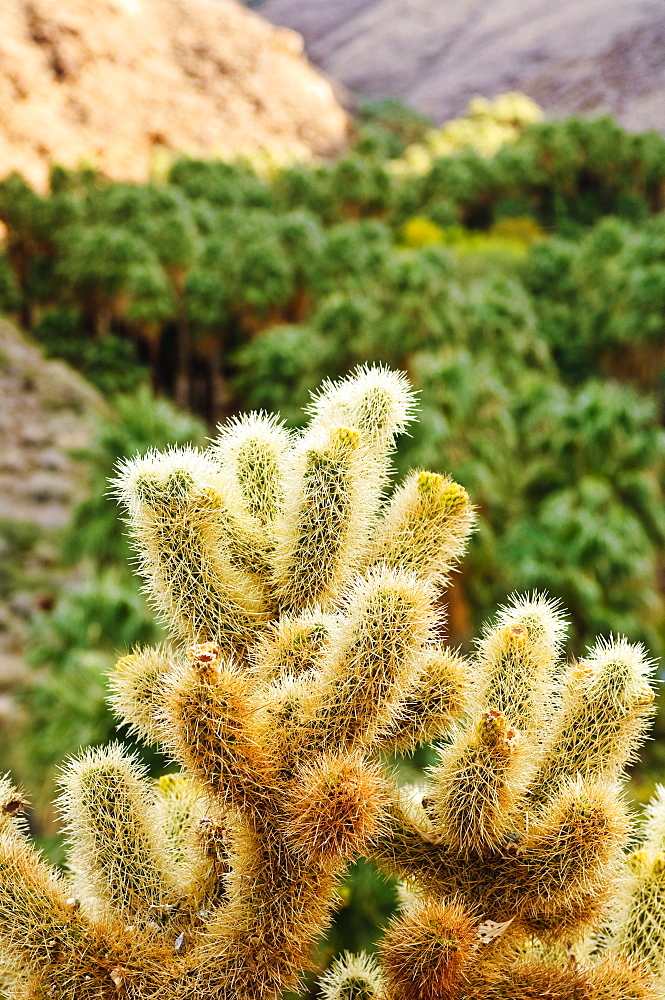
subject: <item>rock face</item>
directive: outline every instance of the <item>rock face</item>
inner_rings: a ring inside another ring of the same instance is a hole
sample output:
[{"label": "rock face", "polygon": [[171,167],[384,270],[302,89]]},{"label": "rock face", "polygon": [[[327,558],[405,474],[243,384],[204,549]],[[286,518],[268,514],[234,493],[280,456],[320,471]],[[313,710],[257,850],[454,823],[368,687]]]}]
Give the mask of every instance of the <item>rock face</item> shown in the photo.
[{"label": "rock face", "polygon": [[328,83],[302,56],[302,39],[289,29],[278,29],[232,0],[2,0],[0,7],[0,176],[16,168],[40,186],[46,181],[48,160],[75,167],[83,157],[116,178],[144,179],[158,148],[206,154],[250,151],[263,146],[287,155],[328,154],[340,149],[346,138],[347,120]]},{"label": "rock face", "polygon": [[40,608],[45,595],[39,581],[48,576],[53,591],[53,576],[57,569],[57,531],[68,521],[72,507],[86,493],[85,466],[72,458],[71,452],[88,444],[96,427],[96,418],[106,410],[100,395],[71,369],[59,362],[47,361],[36,347],[24,340],[10,324],[0,318],[0,524],[0,726],[15,711],[7,692],[26,676],[22,654],[25,647],[28,619]]},{"label": "rock face", "polygon": [[490,98],[504,91],[520,90],[532,97],[551,115],[613,113],[630,130],[665,129],[665,4],[658,0],[505,0],[268,0],[258,9],[275,23],[288,26],[303,34],[309,55],[316,64],[354,90],[373,97],[398,96],[440,122],[460,114],[476,93]]},{"label": "rock face", "polygon": [[79,375],[60,361],[47,361],[36,346],[24,339],[10,323],[0,318],[0,442],[0,519],[30,522],[47,529],[63,527],[68,519],[72,503],[80,498],[83,484],[79,464],[70,458],[70,452],[88,443],[95,425],[95,417],[105,412],[105,405],[98,392]]}]

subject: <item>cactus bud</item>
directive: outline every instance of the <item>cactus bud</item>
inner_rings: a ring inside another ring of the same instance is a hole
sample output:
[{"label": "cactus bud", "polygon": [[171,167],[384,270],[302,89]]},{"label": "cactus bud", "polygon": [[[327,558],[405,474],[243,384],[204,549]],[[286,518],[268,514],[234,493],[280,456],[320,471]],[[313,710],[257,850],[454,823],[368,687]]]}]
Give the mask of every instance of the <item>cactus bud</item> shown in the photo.
[{"label": "cactus bud", "polygon": [[382,978],[378,963],[371,956],[363,954],[354,955],[347,952],[335,960],[319,982],[319,987],[323,1000],[380,1000],[384,996]]},{"label": "cactus bud", "polygon": [[459,903],[429,902],[419,903],[393,920],[381,944],[381,953],[389,994],[395,1000],[456,1000],[468,966],[473,960],[477,946],[477,932],[473,919]]},{"label": "cactus bud", "polygon": [[287,837],[296,850],[306,857],[315,858],[324,864],[348,858],[360,853],[380,828],[385,814],[386,796],[386,783],[377,767],[357,756],[327,755],[301,770],[294,780],[286,805]]}]

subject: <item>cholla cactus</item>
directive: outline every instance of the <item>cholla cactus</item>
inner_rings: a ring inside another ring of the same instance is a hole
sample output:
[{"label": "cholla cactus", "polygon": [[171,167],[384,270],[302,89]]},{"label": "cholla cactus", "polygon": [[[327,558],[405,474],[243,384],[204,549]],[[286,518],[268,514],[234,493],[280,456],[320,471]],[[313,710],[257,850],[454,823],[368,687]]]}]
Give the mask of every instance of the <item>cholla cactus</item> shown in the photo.
[{"label": "cholla cactus", "polygon": [[[337,884],[349,860],[362,852],[403,879],[401,911],[386,934],[378,958],[344,955],[321,980],[325,1000],[558,1000],[635,1000],[660,997],[665,925],[665,795],[660,794],[649,812],[643,848],[624,859],[629,824],[618,781],[652,714],[651,665],[641,649],[620,640],[599,644],[587,658],[564,669],[559,662],[564,626],[560,610],[540,596],[513,600],[489,628],[469,660],[442,644],[441,594],[474,522],[465,490],[444,476],[414,471],[389,499],[384,499],[394,438],[410,420],[414,400],[403,376],[371,367],[326,387],[312,405],[310,426],[297,437],[261,414],[231,422],[206,453],[183,448],[128,461],[117,479],[150,599],[173,633],[171,645],[136,651],[120,659],[112,678],[114,708],[138,735],[169,753],[181,769],[151,784],[135,759],[118,745],[89,751],[64,767],[61,808],[70,837],[69,874],[52,872],[30,845],[19,820],[24,802],[6,779],[0,782],[0,968],[11,1000],[195,1000],[275,1000],[297,984],[314,942],[335,909]],[[382,763],[382,754],[444,738],[427,787],[398,789]]]}]

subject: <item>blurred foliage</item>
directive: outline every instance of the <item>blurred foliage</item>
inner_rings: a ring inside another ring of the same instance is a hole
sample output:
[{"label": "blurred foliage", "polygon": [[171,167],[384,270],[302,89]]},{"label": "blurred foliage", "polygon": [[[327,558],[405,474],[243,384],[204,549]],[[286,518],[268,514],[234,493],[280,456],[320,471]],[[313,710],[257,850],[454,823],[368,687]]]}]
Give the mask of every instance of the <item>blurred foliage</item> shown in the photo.
[{"label": "blurred foliage", "polygon": [[[0,516],[0,600],[5,601],[24,586],[32,582],[29,578],[30,570],[27,566],[28,560],[36,545],[41,542],[43,533],[39,526],[30,521],[16,520]],[[3,622],[0,627],[5,627]]]},{"label": "blurred foliage", "polygon": [[404,151],[403,157],[391,166],[398,175],[425,174],[431,169],[434,159],[452,156],[462,151],[471,150],[485,157],[494,156],[504,145],[516,141],[527,126],[542,121],[543,112],[534,101],[522,93],[504,93],[493,100],[475,96],[469,103],[466,115],[447,122],[439,128],[428,129],[418,141],[411,142]]},{"label": "blurred foliage", "polygon": [[401,235],[404,246],[408,248],[414,249],[434,244],[442,244],[445,240],[445,232],[443,228],[425,216],[413,216],[405,221],[402,227]]},{"label": "blurred foliage", "polygon": [[111,332],[99,340],[87,338],[78,310],[70,305],[52,307],[45,311],[33,327],[33,333],[47,357],[53,357],[67,362],[77,369],[103,394],[129,392],[145,381],[149,370],[139,362],[135,346],[131,341]]},{"label": "blurred foliage", "polygon": [[[106,702],[106,675],[118,653],[136,644],[156,642],[162,634],[133,584],[122,570],[108,569],[86,577],[82,582],[67,589],[51,611],[41,613],[32,623],[28,661],[37,672],[33,683],[19,691],[18,699],[25,711],[26,722],[12,751],[14,769],[29,788],[36,807],[43,806],[51,800],[55,770],[62,760],[83,746],[101,744],[120,735]],[[150,761],[152,755],[149,749],[141,754]]]},{"label": "blurred foliage", "polygon": [[409,146],[423,141],[432,128],[432,123],[428,118],[396,98],[361,100],[356,117],[356,134],[353,145],[354,150],[364,155],[372,155],[387,158],[396,158],[403,155]]},{"label": "blurred foliage", "polygon": [[[431,245],[454,246],[469,274],[510,269],[528,247],[545,247],[541,263],[583,292],[595,273],[588,262],[603,257],[604,286],[596,288],[593,327],[572,335],[554,307],[547,323],[558,340],[634,338],[646,327],[658,337],[661,281],[658,271],[662,224],[655,217],[665,200],[665,138],[655,133],[629,135],[610,119],[539,122],[539,110],[523,95],[507,94],[491,102],[474,98],[467,115],[436,129],[398,102],[369,102],[361,107],[354,142],[335,162],[315,164],[204,161],[182,158],[173,163],[163,183],[113,183],[91,170],[52,169],[50,194],[38,195],[16,173],[0,182],[0,218],[7,230],[0,262],[0,308],[16,312],[51,354],[70,360],[106,392],[132,390],[150,372],[156,387],[176,392],[178,400],[215,419],[238,404],[219,383],[233,373],[237,349],[265,329],[308,322],[323,298],[353,284],[365,288],[382,281],[397,254]],[[589,241],[590,253],[578,252],[572,275],[564,271],[559,241]],[[596,244],[587,230],[611,215],[626,232],[603,233]],[[407,153],[420,150],[426,162],[411,170]]]},{"label": "blurred foliage", "polygon": [[553,239],[535,244],[531,249],[524,275],[525,285],[538,302],[543,336],[550,344],[558,364],[567,381],[580,381],[600,371],[630,378],[643,388],[653,390],[662,398],[664,370],[663,345],[665,330],[665,218],[660,214],[636,225],[611,217],[602,219],[578,240]]}]

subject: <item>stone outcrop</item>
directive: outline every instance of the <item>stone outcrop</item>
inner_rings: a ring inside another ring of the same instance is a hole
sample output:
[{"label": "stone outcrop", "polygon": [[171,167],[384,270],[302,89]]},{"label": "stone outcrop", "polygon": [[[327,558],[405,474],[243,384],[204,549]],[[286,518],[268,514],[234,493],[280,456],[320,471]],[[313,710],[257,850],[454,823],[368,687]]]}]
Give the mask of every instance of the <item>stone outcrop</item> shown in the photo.
[{"label": "stone outcrop", "polygon": [[279,29],[233,0],[56,0],[4,0],[0,6],[0,176],[16,168],[41,187],[45,183],[49,161],[73,167],[82,160],[93,163],[114,178],[145,179],[160,150],[208,155],[250,152],[262,147],[286,156],[329,155],[340,149],[346,140],[347,119],[329,84],[302,56],[302,38],[290,29]]},{"label": "stone outcrop", "polygon": [[24,339],[9,323],[0,319],[0,524],[0,722],[14,711],[8,692],[27,675],[23,657],[29,618],[52,598],[55,576],[63,572],[58,567],[57,531],[66,524],[74,504],[85,493],[85,466],[73,458],[71,452],[89,443],[99,414],[104,412],[104,404],[96,390],[63,363],[46,360],[37,347]]}]

